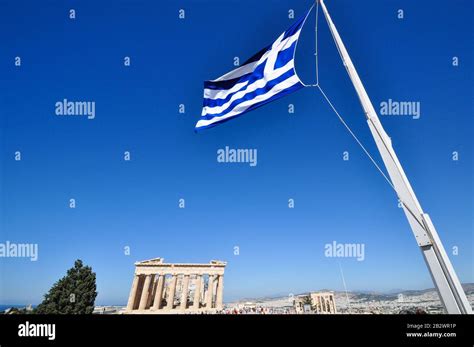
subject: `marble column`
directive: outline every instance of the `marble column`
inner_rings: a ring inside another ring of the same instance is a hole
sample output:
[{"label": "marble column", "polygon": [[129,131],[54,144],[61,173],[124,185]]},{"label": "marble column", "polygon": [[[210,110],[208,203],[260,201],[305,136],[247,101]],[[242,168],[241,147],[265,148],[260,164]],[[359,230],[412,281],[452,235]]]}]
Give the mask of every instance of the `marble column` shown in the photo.
[{"label": "marble column", "polygon": [[165,283],[165,275],[159,275],[159,276],[155,293],[155,296],[153,305],[152,309],[154,310],[158,310],[161,309],[162,298],[163,296],[163,291]]},{"label": "marble column", "polygon": [[189,280],[189,275],[184,275],[182,289],[180,306],[180,310],[183,311],[186,309],[187,305],[188,296]]},{"label": "marble column", "polygon": [[139,276],[135,274],[134,277],[131,290],[129,296],[127,306],[127,310],[129,311],[133,310],[133,308],[135,301],[139,280]]},{"label": "marble column", "polygon": [[212,308],[213,294],[214,278],[216,277],[213,275],[209,275],[208,282],[208,292],[206,304],[206,309],[208,309]]},{"label": "marble column", "polygon": [[218,278],[217,288],[216,301],[216,309],[221,310],[222,310],[223,306],[223,291],[224,281],[224,277],[223,275],[219,275]]},{"label": "marble column", "polygon": [[149,309],[152,303],[152,302],[156,288],[156,281],[155,274],[152,274],[150,283],[148,297],[145,309]]},{"label": "marble column", "polygon": [[150,284],[152,275],[146,275],[146,276],[139,305],[139,310],[144,310],[148,301],[149,291]]},{"label": "marble column", "polygon": [[177,279],[178,279],[177,275],[172,275],[172,279],[171,279],[169,291],[167,300],[167,304],[166,309],[173,309],[174,299],[176,289]]},{"label": "marble column", "polygon": [[200,308],[200,304],[201,290],[202,276],[200,275],[196,275],[195,286],[194,298],[193,303],[193,309],[198,309]]},{"label": "marble column", "polygon": [[206,295],[207,293],[205,289],[205,282],[201,274],[201,278],[200,295],[200,302],[204,304],[205,304],[206,299]]}]

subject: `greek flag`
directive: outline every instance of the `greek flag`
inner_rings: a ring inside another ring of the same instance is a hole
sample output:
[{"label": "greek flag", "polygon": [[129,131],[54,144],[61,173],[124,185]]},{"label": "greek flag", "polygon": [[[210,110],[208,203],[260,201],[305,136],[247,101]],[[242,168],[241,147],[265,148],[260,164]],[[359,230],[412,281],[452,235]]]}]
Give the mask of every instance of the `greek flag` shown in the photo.
[{"label": "greek flag", "polygon": [[270,45],[266,47],[249,59],[240,67],[214,80],[204,82],[204,96],[202,114],[196,125],[196,130],[208,128],[229,120],[300,89],[304,86],[295,72],[294,63],[295,50],[302,27],[311,9],[283,33]]}]

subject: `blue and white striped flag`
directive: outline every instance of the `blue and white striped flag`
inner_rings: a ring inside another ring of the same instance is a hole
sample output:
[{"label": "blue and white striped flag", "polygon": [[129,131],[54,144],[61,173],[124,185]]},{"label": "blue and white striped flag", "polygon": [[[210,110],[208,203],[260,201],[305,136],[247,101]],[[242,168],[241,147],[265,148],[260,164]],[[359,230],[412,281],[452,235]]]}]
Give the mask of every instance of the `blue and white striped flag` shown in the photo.
[{"label": "blue and white striped flag", "polygon": [[303,25],[311,9],[283,33],[269,46],[263,49],[248,60],[240,67],[214,80],[204,82],[204,95],[202,115],[196,126],[196,130],[209,128],[236,117],[297,90],[304,86],[295,72],[294,64],[295,48]]}]

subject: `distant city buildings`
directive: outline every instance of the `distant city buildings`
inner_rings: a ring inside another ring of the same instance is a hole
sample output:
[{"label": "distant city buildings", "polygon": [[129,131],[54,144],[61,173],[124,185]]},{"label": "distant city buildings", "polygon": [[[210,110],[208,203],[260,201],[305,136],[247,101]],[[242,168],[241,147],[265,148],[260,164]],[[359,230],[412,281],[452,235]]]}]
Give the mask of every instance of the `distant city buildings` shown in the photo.
[{"label": "distant city buildings", "polygon": [[[94,314],[173,313],[192,313],[247,314],[438,314],[445,313],[437,292],[433,289],[405,291],[391,294],[368,292],[350,292],[318,291],[284,297],[249,299],[223,304],[223,280],[226,263],[214,260],[205,264],[179,263],[165,263],[163,258],[156,258],[135,263],[136,268],[127,306],[96,306]],[[465,290],[471,306],[474,302],[474,284],[464,284]],[[6,314],[15,312],[15,310],[5,310]]]}]

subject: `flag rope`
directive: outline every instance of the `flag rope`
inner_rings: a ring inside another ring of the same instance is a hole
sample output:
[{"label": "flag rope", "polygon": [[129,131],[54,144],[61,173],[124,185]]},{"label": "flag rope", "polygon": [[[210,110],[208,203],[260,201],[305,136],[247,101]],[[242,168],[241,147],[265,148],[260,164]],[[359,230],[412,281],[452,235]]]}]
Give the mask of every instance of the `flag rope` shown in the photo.
[{"label": "flag rope", "polygon": [[410,208],[399,196],[394,186],[390,180],[380,167],[372,156],[352,130],[348,125],[343,118],[336,109],[332,103],[322,89],[319,84],[317,87],[336,115],[344,126],[363,150],[370,160],[393,190],[397,196],[398,200],[403,206],[413,217],[424,230],[426,228],[414,212]]},{"label": "flag rope", "polygon": [[[328,97],[321,87],[319,83],[319,78],[318,73],[319,69],[318,64],[318,18],[319,0],[315,0],[316,4],[315,41],[316,44],[315,55],[317,83],[314,85],[308,85],[313,87],[317,87],[323,96],[326,101],[337,116],[346,129],[352,136],[373,164],[393,190],[397,193],[394,186],[390,180],[366,148],[348,125],[340,114],[336,109],[333,104]],[[344,62],[343,56],[339,50],[339,48],[336,43],[336,47],[341,58]],[[333,40],[335,41],[334,35],[331,32]],[[404,206],[405,204],[401,201]]]},{"label": "flag rope", "polygon": [[325,99],[339,119],[344,126],[347,130],[352,136],[362,149],[377,169],[382,175],[390,186],[391,186],[394,191],[395,189],[392,183],[377,163],[373,158],[366,148],[352,130],[348,125],[343,118],[336,109],[332,103],[324,92],[320,85],[317,86],[317,87]]},{"label": "flag rope", "polygon": [[[302,30],[313,8],[316,8],[315,13],[316,18],[315,31],[315,55],[316,71],[316,75],[318,75],[318,68],[317,47],[317,21],[319,5],[319,1],[315,0],[315,4],[312,5],[305,18],[303,22],[301,30]],[[316,84],[307,84],[303,82],[297,73],[295,66],[293,69],[299,81],[303,86],[304,87],[317,87],[318,85],[318,77],[316,77]],[[296,42],[295,49],[293,53],[293,59],[295,59],[299,38]]]},{"label": "flag rope", "polygon": [[355,134],[336,109],[332,103],[324,92],[318,83],[317,87],[325,99],[346,129],[352,136],[359,145],[370,160],[396,194],[399,201],[403,206],[413,217],[424,230],[426,228],[420,220],[419,220],[417,216],[403,200],[399,196],[394,186],[390,180],[377,163],[366,148]]}]

